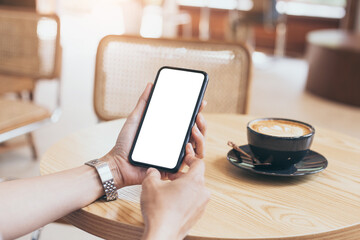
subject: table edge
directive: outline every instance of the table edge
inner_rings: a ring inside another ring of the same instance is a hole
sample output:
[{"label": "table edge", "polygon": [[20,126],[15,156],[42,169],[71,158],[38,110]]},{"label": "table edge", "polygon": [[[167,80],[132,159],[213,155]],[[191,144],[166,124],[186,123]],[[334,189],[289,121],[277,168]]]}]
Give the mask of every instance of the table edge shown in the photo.
[{"label": "table edge", "polygon": [[[67,222],[82,230],[99,237],[107,239],[122,239],[126,240],[133,239],[141,239],[144,228],[130,224],[126,224],[114,221],[107,218],[103,218],[89,212],[79,209],[62,218]],[[185,238],[188,240],[202,240],[206,239],[211,240],[225,239],[230,240],[266,240],[270,239],[303,240],[313,239],[311,240],[338,239],[357,240],[360,235],[360,223],[355,224],[329,231],[320,232],[304,235],[280,236],[269,237],[237,238],[223,238],[189,235]],[[121,229],[121,236],[117,235]]]}]

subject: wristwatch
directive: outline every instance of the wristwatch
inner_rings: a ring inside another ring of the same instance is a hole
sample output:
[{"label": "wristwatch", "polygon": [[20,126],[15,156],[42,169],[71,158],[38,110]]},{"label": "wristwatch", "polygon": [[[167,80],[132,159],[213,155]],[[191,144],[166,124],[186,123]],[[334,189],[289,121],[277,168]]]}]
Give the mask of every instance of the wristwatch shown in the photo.
[{"label": "wristwatch", "polygon": [[87,165],[95,168],[97,171],[103,186],[105,193],[106,194],[102,197],[107,200],[105,201],[110,201],[118,199],[117,198],[117,190],[115,186],[113,176],[109,167],[108,163],[98,160],[100,159],[95,159],[85,163],[85,165]]}]

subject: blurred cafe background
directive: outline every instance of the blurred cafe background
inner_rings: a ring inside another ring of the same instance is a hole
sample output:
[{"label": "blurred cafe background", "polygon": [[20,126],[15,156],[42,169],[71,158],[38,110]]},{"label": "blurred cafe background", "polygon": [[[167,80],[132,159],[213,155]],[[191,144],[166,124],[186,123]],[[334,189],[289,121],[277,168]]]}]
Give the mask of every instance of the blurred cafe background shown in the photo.
[{"label": "blurred cafe background", "polygon": [[[244,113],[257,117],[282,117],[301,120],[312,124],[316,127],[326,128],[360,139],[360,3],[356,0],[78,0],[0,0],[0,178],[17,178],[39,175],[39,159],[48,148],[62,138],[77,131],[92,126],[102,120],[96,115],[94,100],[94,84],[97,48],[101,39],[108,35],[130,35],[148,41],[155,39],[174,39],[178,41],[213,42],[246,46],[250,54],[249,63],[249,83],[244,91],[247,97]],[[98,239],[70,225],[54,223],[44,228],[41,239]],[[140,60],[148,56],[137,55],[138,60],[128,69],[134,78],[148,71]],[[210,76],[210,84],[226,85],[231,88],[233,82],[214,79]],[[154,80],[155,74],[147,77]],[[30,239],[29,235],[20,239]],[[229,97],[224,93],[223,98]]]}]

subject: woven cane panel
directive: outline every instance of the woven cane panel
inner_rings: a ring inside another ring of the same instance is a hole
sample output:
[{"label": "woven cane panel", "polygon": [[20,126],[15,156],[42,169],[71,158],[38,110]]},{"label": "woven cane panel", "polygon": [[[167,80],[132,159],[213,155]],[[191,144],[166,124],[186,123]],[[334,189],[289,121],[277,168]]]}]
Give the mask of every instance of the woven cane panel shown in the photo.
[{"label": "woven cane panel", "polygon": [[55,62],[58,33],[58,22],[50,16],[44,16],[31,12],[12,10],[0,10],[0,73],[24,76],[35,78],[52,78],[55,73]]},{"label": "woven cane panel", "polygon": [[247,50],[239,46],[231,45],[224,45],[200,42],[185,42],[169,40],[164,40],[133,38],[129,38],[118,36],[107,37],[101,44],[97,59],[97,67],[95,97],[95,106],[100,118],[105,119],[110,119],[127,116],[135,106],[138,99],[146,85],[147,82],[153,82],[159,68],[163,66],[171,66],[202,70],[209,74],[209,84],[205,96],[208,103],[205,112],[232,113],[244,113],[245,109],[245,103],[247,96],[249,69],[249,56]]}]

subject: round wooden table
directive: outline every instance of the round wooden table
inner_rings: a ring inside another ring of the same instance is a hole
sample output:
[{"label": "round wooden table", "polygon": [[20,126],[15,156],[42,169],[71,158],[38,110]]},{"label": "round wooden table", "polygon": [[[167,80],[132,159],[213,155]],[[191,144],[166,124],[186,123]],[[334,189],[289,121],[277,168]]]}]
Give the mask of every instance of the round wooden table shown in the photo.
[{"label": "round wooden table", "polygon": [[[243,115],[205,114],[208,124],[206,163],[206,183],[212,194],[204,216],[199,221],[192,229],[187,239],[267,239],[271,238],[292,239],[359,239],[360,235],[360,141],[345,135],[315,127],[317,132],[311,149],[322,154],[328,159],[329,165],[324,171],[313,175],[294,177],[279,177],[259,175],[237,168],[229,163],[226,158],[229,148],[226,143],[229,139],[239,144],[246,144],[246,125],[253,117]],[[143,223],[139,203],[140,186],[133,186],[118,191],[121,199],[111,202],[98,201],[65,217],[68,222],[88,232],[106,239],[137,239],[142,235]],[[99,124],[91,128],[80,131],[63,139],[49,149],[44,155],[41,161],[41,174],[47,174],[56,172],[81,165],[86,161],[102,156],[111,149],[125,120],[117,120]]]}]

